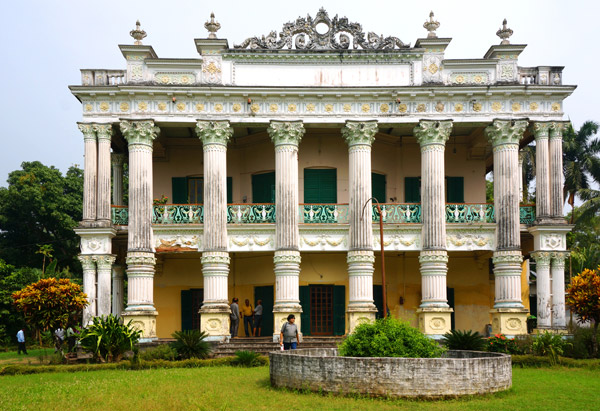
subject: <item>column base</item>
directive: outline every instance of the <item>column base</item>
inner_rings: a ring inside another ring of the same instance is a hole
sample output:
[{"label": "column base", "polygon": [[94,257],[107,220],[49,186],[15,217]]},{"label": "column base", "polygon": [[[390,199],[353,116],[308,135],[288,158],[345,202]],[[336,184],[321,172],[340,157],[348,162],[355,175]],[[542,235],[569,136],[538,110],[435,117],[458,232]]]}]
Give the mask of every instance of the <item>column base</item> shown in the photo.
[{"label": "column base", "polygon": [[148,342],[157,340],[156,329],[156,319],[158,312],[149,310],[129,311],[125,310],[121,315],[124,322],[126,324],[131,321],[132,326],[143,332],[140,338],[140,342]]},{"label": "column base", "polygon": [[526,309],[516,308],[497,308],[490,311],[492,315],[492,334],[503,334],[510,337],[518,335],[527,335],[527,322],[528,312]]},{"label": "column base", "polygon": [[417,309],[417,312],[419,329],[422,333],[432,338],[438,339],[451,330],[451,315],[454,309],[450,308],[433,307],[431,308],[421,308]]},{"label": "column base", "polygon": [[280,332],[283,325],[287,320],[288,315],[293,314],[295,317],[295,323],[298,329],[298,332],[302,338],[301,327],[301,316],[302,310],[300,306],[292,308],[291,307],[281,308],[274,307],[273,312],[274,319],[273,342],[279,342],[280,338]]},{"label": "column base", "polygon": [[213,307],[206,309],[200,309],[200,315],[201,331],[207,333],[206,341],[214,341],[225,342],[230,340],[230,314],[231,312],[229,308],[224,309],[220,307]]},{"label": "column base", "polygon": [[558,335],[570,335],[569,331],[565,328],[537,328],[532,330],[532,334],[536,335],[537,334],[542,334],[547,332],[551,334]]},{"label": "column base", "polygon": [[348,309],[347,314],[347,323],[348,334],[352,333],[356,327],[364,323],[375,322],[377,310],[373,305],[373,309],[365,308],[358,308]]}]

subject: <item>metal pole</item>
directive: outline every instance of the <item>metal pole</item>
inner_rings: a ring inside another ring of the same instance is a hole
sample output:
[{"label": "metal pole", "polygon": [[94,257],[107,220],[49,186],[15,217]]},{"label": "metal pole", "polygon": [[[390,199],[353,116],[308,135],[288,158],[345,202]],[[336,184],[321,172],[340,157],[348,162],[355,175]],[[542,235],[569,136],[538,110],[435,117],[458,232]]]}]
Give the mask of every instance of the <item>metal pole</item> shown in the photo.
[{"label": "metal pole", "polygon": [[383,316],[384,318],[388,316],[387,297],[386,287],[385,266],[384,250],[383,229],[383,220],[380,205],[377,199],[372,197],[367,202],[363,207],[363,217],[364,215],[364,211],[366,207],[369,203],[369,201],[375,201],[377,209],[379,215],[380,237],[381,262],[382,274],[382,290]]}]

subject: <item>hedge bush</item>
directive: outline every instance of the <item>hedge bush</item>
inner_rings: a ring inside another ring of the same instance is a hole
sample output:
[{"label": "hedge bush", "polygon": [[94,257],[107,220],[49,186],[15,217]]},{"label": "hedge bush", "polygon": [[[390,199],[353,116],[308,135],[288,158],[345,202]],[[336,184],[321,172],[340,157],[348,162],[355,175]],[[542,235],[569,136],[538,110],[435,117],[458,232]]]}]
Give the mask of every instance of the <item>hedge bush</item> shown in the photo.
[{"label": "hedge bush", "polygon": [[360,324],[339,346],[339,355],[351,357],[395,357],[418,358],[430,358],[439,357],[444,353],[445,349],[441,347],[433,340],[425,336],[417,329],[404,322],[389,317],[383,319],[379,319],[374,322]]}]

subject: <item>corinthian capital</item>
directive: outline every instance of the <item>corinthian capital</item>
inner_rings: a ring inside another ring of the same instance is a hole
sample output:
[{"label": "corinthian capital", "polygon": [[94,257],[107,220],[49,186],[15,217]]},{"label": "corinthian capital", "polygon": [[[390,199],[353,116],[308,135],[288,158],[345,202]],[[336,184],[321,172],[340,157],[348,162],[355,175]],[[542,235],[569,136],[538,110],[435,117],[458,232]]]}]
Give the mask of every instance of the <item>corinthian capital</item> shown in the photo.
[{"label": "corinthian capital", "polygon": [[196,134],[202,140],[203,145],[214,144],[222,145],[226,146],[233,133],[233,129],[228,121],[206,121],[198,120],[196,127]]},{"label": "corinthian capital", "polygon": [[77,123],[78,125],[79,130],[83,133],[84,139],[85,140],[96,140],[96,135],[94,131],[93,124],[91,123]]},{"label": "corinthian capital", "polygon": [[345,125],[341,130],[343,138],[344,138],[349,146],[350,147],[357,145],[371,145],[375,139],[375,135],[378,131],[377,121],[360,122],[356,121],[347,121]]},{"label": "corinthian capital", "polygon": [[130,146],[135,144],[148,146],[152,147],[153,140],[158,136],[159,128],[155,126],[153,120],[142,120],[138,121],[122,120],[120,124],[120,130]]},{"label": "corinthian capital", "polygon": [[536,140],[542,138],[548,138],[549,134],[550,127],[550,123],[544,122],[535,122],[531,128]]},{"label": "corinthian capital", "polygon": [[553,122],[551,123],[550,124],[550,138],[553,139],[562,139],[563,134],[564,130],[568,127],[569,122]]},{"label": "corinthian capital", "polygon": [[275,146],[284,145],[291,145],[298,146],[305,132],[305,130],[302,121],[291,122],[271,121],[267,131]]},{"label": "corinthian capital", "polygon": [[486,127],[485,132],[488,138],[494,147],[504,145],[518,144],[524,133],[528,125],[528,120],[505,120],[495,119],[490,126]]},{"label": "corinthian capital", "polygon": [[120,166],[122,167],[125,162],[126,158],[125,154],[119,153],[111,153],[111,164],[114,166]]},{"label": "corinthian capital", "polygon": [[113,132],[112,124],[108,124],[104,123],[106,124],[93,124],[93,129],[96,133],[99,140],[101,139],[108,140],[110,141],[112,136]]},{"label": "corinthian capital", "polygon": [[448,139],[452,130],[453,125],[451,120],[438,121],[432,120],[421,120],[418,125],[412,130],[417,140],[421,147],[434,144],[437,145],[444,145]]}]

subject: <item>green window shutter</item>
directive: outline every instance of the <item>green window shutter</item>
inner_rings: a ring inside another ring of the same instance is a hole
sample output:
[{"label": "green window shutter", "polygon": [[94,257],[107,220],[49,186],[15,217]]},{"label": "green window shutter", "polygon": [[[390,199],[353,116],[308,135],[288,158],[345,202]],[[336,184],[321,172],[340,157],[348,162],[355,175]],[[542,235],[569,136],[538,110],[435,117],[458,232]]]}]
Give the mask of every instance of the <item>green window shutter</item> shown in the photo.
[{"label": "green window shutter", "polygon": [[256,204],[265,203],[275,203],[275,172],[267,172],[269,173],[264,173],[252,175],[252,202]]},{"label": "green window shutter", "polygon": [[464,177],[446,177],[447,187],[447,192],[446,199],[447,203],[464,203]]},{"label": "green window shutter", "polygon": [[337,169],[304,169],[304,203],[337,203]]},{"label": "green window shutter", "polygon": [[381,203],[386,203],[386,176],[382,174],[372,173],[372,196],[376,199]]},{"label": "green window shutter", "polygon": [[172,204],[188,204],[188,183],[186,177],[172,177]]},{"label": "green window shutter", "polygon": [[311,335],[310,318],[310,291],[309,286],[299,286],[299,294],[300,304],[302,308],[301,319],[301,333],[307,336]]},{"label": "green window shutter", "polygon": [[193,329],[193,306],[192,290],[181,290],[181,331],[189,330]]},{"label": "green window shutter", "polygon": [[333,331],[334,335],[345,335],[345,286],[334,286],[333,295]]},{"label": "green window shutter", "polygon": [[377,309],[376,319],[377,318],[383,318],[383,294],[382,289],[383,289],[382,285],[373,285],[373,293],[374,303]]},{"label": "green window shutter", "polygon": [[227,177],[227,202],[228,204],[233,202],[232,199],[233,195],[232,194],[232,177]]},{"label": "green window shutter", "polygon": [[405,177],[405,196],[404,203],[421,203],[420,186],[420,177]]}]

